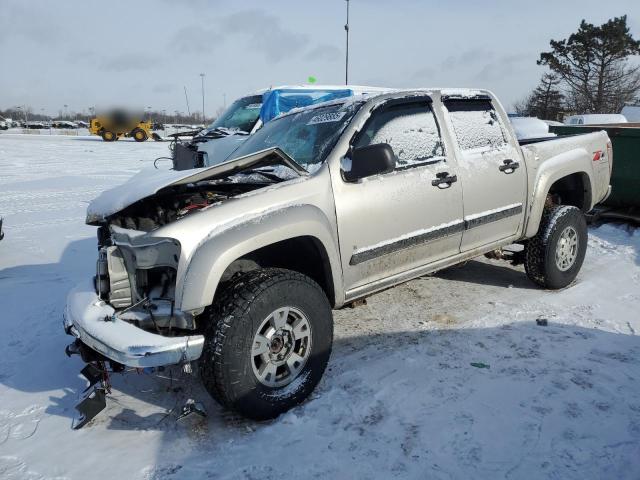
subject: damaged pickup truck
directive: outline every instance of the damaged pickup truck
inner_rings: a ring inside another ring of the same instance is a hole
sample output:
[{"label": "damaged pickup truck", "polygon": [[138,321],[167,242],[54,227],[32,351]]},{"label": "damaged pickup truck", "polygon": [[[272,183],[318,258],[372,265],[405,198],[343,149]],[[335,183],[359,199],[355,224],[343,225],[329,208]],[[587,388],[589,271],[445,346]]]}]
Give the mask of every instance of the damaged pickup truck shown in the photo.
[{"label": "damaged pickup truck", "polygon": [[67,353],[79,353],[88,364],[84,372],[94,386],[80,406],[84,424],[103,407],[109,371],[181,364],[188,373],[196,360],[204,386],[223,405],[253,419],[272,418],[303,401],[320,381],[330,356],[333,337],[332,311],[380,290],[515,243],[522,245],[510,260],[523,263],[528,277],[542,288],[560,289],[572,284],[582,266],[588,241],[584,214],[608,195],[612,158],[611,144],[605,132],[518,144],[504,109],[490,92],[479,90],[433,90],[396,91],[372,97],[352,97],[292,111],[271,121],[240,145],[233,159],[208,168],[137,175],[123,185],[101,195],[88,207],[87,224],[98,226],[98,255],[96,276],[69,293],[64,322],[66,332],[76,337]]}]

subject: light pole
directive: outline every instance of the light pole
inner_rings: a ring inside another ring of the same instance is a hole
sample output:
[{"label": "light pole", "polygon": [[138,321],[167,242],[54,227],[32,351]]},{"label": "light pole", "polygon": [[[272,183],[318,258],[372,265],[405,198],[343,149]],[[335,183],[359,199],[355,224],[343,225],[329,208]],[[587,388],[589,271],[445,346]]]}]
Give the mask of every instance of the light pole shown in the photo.
[{"label": "light pole", "polygon": [[347,10],[346,23],[344,27],[346,32],[346,47],[345,68],[345,84],[348,84],[348,74],[349,52],[349,0],[346,0],[347,8]]},{"label": "light pole", "polygon": [[204,73],[200,73],[201,80],[202,100],[202,119],[203,125],[205,122],[205,111],[204,104],[205,100],[204,85],[204,79],[205,75]]}]

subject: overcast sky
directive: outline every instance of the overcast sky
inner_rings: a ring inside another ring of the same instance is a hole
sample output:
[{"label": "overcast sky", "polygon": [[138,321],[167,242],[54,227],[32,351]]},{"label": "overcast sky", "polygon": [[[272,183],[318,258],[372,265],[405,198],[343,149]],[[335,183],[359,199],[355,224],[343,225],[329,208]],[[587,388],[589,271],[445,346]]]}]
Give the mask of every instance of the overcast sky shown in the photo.
[{"label": "overcast sky", "polygon": [[[254,1],[236,2],[209,0],[115,1],[68,0],[62,1],[0,0],[0,108],[27,104],[37,113],[57,114],[67,103],[70,111],[86,111],[90,106],[125,105],[186,112],[183,85],[187,88],[191,109],[201,110],[200,71],[205,73],[205,109],[208,116],[224,103],[252,91],[272,85],[304,83],[311,74],[321,83],[338,84],[344,83],[345,21],[346,0],[303,1]],[[599,25],[611,17],[628,14],[631,30],[636,38],[640,36],[640,0],[489,1],[350,0],[350,83],[394,87],[440,86],[480,87],[492,89],[508,107],[534,87],[544,69],[536,65],[538,54],[548,48],[549,40],[565,38],[577,29],[581,18]]]}]

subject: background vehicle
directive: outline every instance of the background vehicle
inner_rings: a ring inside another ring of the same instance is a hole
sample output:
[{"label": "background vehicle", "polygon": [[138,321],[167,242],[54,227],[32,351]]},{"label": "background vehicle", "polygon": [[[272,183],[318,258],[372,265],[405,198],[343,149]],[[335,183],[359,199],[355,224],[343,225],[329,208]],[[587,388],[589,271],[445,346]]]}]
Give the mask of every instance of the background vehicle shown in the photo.
[{"label": "background vehicle", "polygon": [[580,115],[573,115],[566,118],[564,122],[567,125],[588,125],[609,124],[626,123],[628,120],[624,115],[620,114],[582,114]]},{"label": "background vehicle", "polygon": [[95,117],[90,120],[89,131],[91,134],[101,136],[104,141],[115,141],[122,137],[131,137],[138,142],[146,141],[151,135],[151,122],[144,121],[123,111],[115,111],[105,115]]},{"label": "background vehicle", "polygon": [[[320,380],[330,356],[333,331],[332,309],[425,274],[519,242],[521,249],[503,256],[524,264],[529,279],[547,289],[565,288],[575,280],[586,253],[587,231],[583,214],[608,195],[612,158],[611,145],[605,132],[532,141],[521,147],[500,102],[489,92],[480,90],[433,90],[399,91],[367,98],[342,99],[284,114],[265,125],[235,151],[233,160],[195,171],[168,171],[152,178],[144,173],[94,199],[87,211],[87,223],[98,226],[99,254],[96,277],[69,293],[64,328],[77,339],[68,349],[102,369],[107,358],[114,366],[152,367],[198,360],[204,386],[221,404],[254,419],[272,418],[304,400]],[[96,385],[96,397],[104,401],[104,386]],[[102,405],[88,409],[85,402],[78,409],[97,413]]]},{"label": "background vehicle", "polygon": [[61,129],[75,129],[79,128],[79,127],[78,123],[70,121],[64,120],[53,120],[51,123],[51,127]]},{"label": "background vehicle", "polygon": [[10,120],[5,119],[5,118],[0,116],[0,130],[6,130],[11,127],[10,123]]},{"label": "background vehicle", "polygon": [[628,122],[640,122],[640,104],[628,104],[630,105],[625,105],[621,111],[621,114],[624,115]]},{"label": "background vehicle", "polygon": [[190,142],[176,142],[173,148],[174,169],[179,170],[218,164],[226,160],[233,151],[246,140],[247,136],[256,132],[260,127],[274,118],[293,109],[360,94],[378,94],[389,90],[376,87],[352,86],[307,85],[305,86],[284,86],[274,87],[236,100],[218,119],[194,136]]}]

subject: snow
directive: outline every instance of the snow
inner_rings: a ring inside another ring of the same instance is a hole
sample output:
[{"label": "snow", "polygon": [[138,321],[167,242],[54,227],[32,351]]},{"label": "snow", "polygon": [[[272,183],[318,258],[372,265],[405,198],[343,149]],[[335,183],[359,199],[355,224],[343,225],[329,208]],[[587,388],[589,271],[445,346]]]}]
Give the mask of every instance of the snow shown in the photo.
[{"label": "snow", "polygon": [[391,145],[400,165],[412,165],[438,157],[444,157],[444,150],[439,131],[432,112],[421,109],[415,109],[416,113],[405,113],[401,115],[392,110],[383,113],[374,121],[361,139],[368,139],[363,144],[361,140],[357,146],[385,143]]},{"label": "snow", "polygon": [[490,110],[474,111],[475,110],[464,110],[454,111],[450,110],[449,114],[458,143],[463,150],[468,150],[476,148],[487,147],[498,148],[506,143],[504,132],[494,110]]},{"label": "snow", "polygon": [[505,206],[469,215],[464,217],[466,221],[470,221],[479,218],[490,215],[522,206],[522,203],[516,203],[510,204]]},{"label": "snow", "polygon": [[[315,478],[491,478],[634,479],[640,477],[640,300],[640,233],[608,224],[591,230],[586,262],[576,284],[559,292],[534,289],[521,270],[502,262],[479,259],[371,296],[364,306],[335,312],[335,344],[328,370],[310,400],[273,421],[260,423],[245,420],[222,410],[211,400],[195,378],[179,377],[177,371],[165,371],[160,377],[133,373],[115,378],[107,409],[81,431],[70,430],[76,399],[86,383],[77,375],[83,364],[77,357],[68,360],[62,350],[73,339],[63,333],[60,323],[68,290],[94,273],[96,256],[95,228],[84,225],[86,203],[102,191],[125,180],[166,152],[167,143],[103,142],[98,138],[0,134],[0,215],[5,215],[6,238],[0,242],[0,400],[0,479],[170,479]],[[176,411],[190,398],[203,402],[210,415],[176,422]],[[550,326],[536,326],[536,318],[547,318]],[[489,369],[474,368],[471,363],[484,362]]]},{"label": "snow", "polygon": [[556,135],[552,133],[549,133],[549,125],[543,121],[535,117],[512,117],[510,120],[516,134],[517,140],[531,139],[549,137],[555,137]]},{"label": "snow", "polygon": [[463,223],[462,219],[457,219],[450,222],[441,224],[436,226],[415,231],[390,239],[382,241],[373,245],[358,249],[353,252],[354,255],[373,250],[402,241],[407,239],[416,237]]}]

